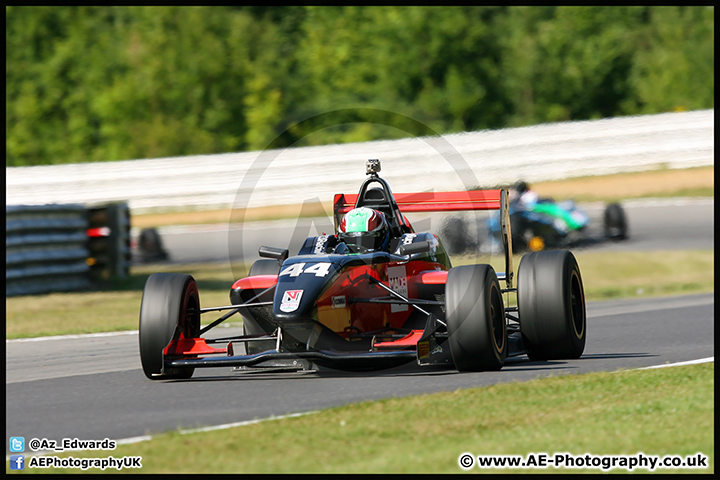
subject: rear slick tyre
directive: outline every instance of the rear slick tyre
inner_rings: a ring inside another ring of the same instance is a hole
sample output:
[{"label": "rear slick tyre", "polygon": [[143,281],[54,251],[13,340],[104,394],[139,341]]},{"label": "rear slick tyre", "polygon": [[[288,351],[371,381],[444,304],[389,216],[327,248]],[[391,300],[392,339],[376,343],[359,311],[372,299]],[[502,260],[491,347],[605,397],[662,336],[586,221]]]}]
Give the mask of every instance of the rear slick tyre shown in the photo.
[{"label": "rear slick tyre", "polygon": [[145,375],[151,380],[176,379],[188,379],[194,374],[194,368],[171,369],[164,368],[164,350],[172,340],[179,338],[181,334],[186,338],[196,338],[200,329],[200,308],[198,288],[193,277],[189,275],[173,273],[154,273],[148,278],[143,291],[139,323],[139,343],[141,362]]},{"label": "rear slick tyre", "polygon": [[491,265],[468,265],[449,269],[445,290],[446,308],[446,319],[448,331],[448,341],[452,357],[458,371],[495,371],[501,369],[507,356],[508,343],[504,307],[500,288],[496,273]]},{"label": "rear slick tyre", "polygon": [[582,280],[577,262],[573,254],[566,250],[532,252],[522,257],[518,270],[517,297],[519,318],[523,342],[530,360],[572,359],[579,358],[583,353],[586,341],[586,314],[584,292]]},{"label": "rear slick tyre", "polygon": [[604,212],[603,221],[605,236],[616,241],[624,240],[628,239],[628,233],[627,218],[621,205],[617,203],[608,204]]}]

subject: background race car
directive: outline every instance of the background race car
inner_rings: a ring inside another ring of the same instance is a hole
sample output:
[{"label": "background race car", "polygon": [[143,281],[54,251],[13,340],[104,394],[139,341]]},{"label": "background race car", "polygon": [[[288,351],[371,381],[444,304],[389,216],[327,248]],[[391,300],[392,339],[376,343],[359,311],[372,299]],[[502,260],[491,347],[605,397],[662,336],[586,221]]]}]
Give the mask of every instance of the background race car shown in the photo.
[{"label": "background race car", "polygon": [[[591,246],[602,242],[625,240],[629,238],[629,228],[626,214],[620,203],[610,203],[605,205],[601,217],[593,218],[586,211],[572,200],[557,202],[548,198],[542,198],[528,206],[522,205],[517,199],[509,201],[509,211],[513,248],[515,252],[530,251],[538,251],[556,248],[574,248]],[[476,229],[470,228],[474,223],[461,216],[456,215],[446,219],[441,230],[441,235],[452,255],[475,250],[486,253],[499,252],[503,249],[500,241],[501,231],[501,220],[498,213],[488,217],[485,222]]]},{"label": "background race car", "polygon": [[[628,227],[625,213],[619,202],[606,205],[603,214],[601,232],[592,232],[593,221],[584,209],[580,208],[572,199],[556,203],[550,199],[543,199],[524,209],[516,202],[510,202],[509,207],[513,244],[517,251],[527,250],[538,251],[550,248],[585,246],[605,240],[624,240],[628,238]],[[488,229],[493,238],[497,241],[500,234],[500,221],[496,215],[488,220]]]}]

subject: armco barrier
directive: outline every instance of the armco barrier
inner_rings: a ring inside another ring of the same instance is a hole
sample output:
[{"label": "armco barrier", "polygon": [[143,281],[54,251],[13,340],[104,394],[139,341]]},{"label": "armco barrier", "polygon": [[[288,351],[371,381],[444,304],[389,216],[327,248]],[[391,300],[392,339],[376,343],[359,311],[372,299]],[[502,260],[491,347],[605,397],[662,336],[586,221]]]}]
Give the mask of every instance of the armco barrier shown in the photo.
[{"label": "armco barrier", "polygon": [[6,296],[24,295],[57,291],[81,290],[90,287],[89,267],[86,262],[89,256],[86,244],[87,215],[85,206],[80,204],[49,204],[34,206],[23,205],[6,207]]},{"label": "armco barrier", "polygon": [[[121,277],[127,275],[129,262],[129,213],[127,202],[89,208],[82,204],[59,204],[6,206],[6,297],[53,292],[85,290],[91,287],[93,280],[99,277]],[[105,255],[99,260],[89,251],[90,239],[88,235],[90,214],[99,211],[108,211],[107,220],[98,230],[99,250]]]},{"label": "armco barrier", "polygon": [[251,152],[95,163],[6,168],[7,204],[68,203],[85,203],[127,200],[133,213],[174,209],[201,209],[294,204],[317,200],[330,202],[334,194],[355,191],[364,174],[365,160],[378,157],[382,163],[382,176],[392,185],[395,192],[444,191],[509,184],[521,178],[533,182],[582,176],[646,170],[660,167],[685,168],[714,164],[714,109],[706,110],[547,124],[525,127],[462,133],[449,135]]}]

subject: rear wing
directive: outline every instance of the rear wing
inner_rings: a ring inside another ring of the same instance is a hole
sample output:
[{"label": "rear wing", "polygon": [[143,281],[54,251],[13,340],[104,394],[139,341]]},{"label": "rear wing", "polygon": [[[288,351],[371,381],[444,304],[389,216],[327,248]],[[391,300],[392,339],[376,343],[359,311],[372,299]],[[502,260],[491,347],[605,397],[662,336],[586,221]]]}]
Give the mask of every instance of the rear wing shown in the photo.
[{"label": "rear wing", "polygon": [[[394,195],[395,201],[402,212],[439,212],[469,210],[499,210],[501,206],[501,190],[482,190],[442,192],[398,193]],[[355,207],[359,194],[335,194],[334,199],[334,209],[336,217],[343,215]]]},{"label": "rear wing", "polygon": [[[505,280],[508,288],[512,288],[513,273],[511,232],[508,205],[508,191],[504,189],[496,189],[492,190],[478,190],[443,192],[398,193],[393,195],[398,208],[402,213],[429,212],[442,212],[476,210],[500,210],[501,220],[501,235],[506,257],[505,262],[506,271]],[[336,231],[344,214],[356,207],[359,194],[335,194],[333,204],[335,228]]]}]

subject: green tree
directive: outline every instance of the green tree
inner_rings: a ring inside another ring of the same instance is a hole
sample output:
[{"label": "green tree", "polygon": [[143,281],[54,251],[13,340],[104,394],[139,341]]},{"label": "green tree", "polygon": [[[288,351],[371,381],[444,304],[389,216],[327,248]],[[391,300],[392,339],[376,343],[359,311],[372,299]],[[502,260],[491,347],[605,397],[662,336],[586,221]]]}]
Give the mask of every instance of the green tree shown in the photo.
[{"label": "green tree", "polygon": [[268,6],[204,7],[70,6],[48,7],[6,6],[6,165],[20,165],[177,156],[373,140],[645,113],[714,107],[714,7],[702,6],[539,6],[488,7],[484,6]]},{"label": "green tree", "polygon": [[275,142],[277,146],[287,146],[293,143],[293,139],[286,139],[289,135],[288,129],[292,123],[293,110],[306,96],[303,79],[298,71],[296,51],[306,10],[301,7],[254,7],[246,9],[251,15],[237,20],[232,33],[232,44],[243,46],[236,54],[247,67],[244,75],[246,87],[242,100],[243,110],[247,126],[244,133],[245,144],[249,150],[259,150],[265,148],[280,136],[280,143]]},{"label": "green tree", "polygon": [[[458,131],[503,125],[502,116],[505,100],[501,94],[498,62],[499,54],[492,25],[495,17],[502,14],[503,9],[484,7],[404,7],[312,7],[307,13],[304,36],[298,52],[300,71],[306,80],[308,95],[300,110],[307,115],[335,109],[365,109],[367,113],[386,109],[389,118],[401,119],[404,115],[441,132]],[[319,143],[331,141],[359,141],[378,138],[395,138],[421,133],[411,130],[418,125],[385,126],[372,123],[372,118],[341,118],[348,113],[343,111],[338,119],[339,126],[315,137]]]},{"label": "green tree", "polygon": [[583,7],[524,7],[512,9],[507,20],[507,36],[502,40],[507,53],[503,59],[503,70],[507,73],[509,98],[513,99],[515,112],[509,123],[515,125],[606,117],[613,115],[627,96],[629,89],[627,80],[633,59],[633,30],[642,16],[644,9],[637,7]]},{"label": "green tree", "polygon": [[98,119],[89,114],[89,101],[93,92],[87,80],[99,81],[107,68],[95,65],[98,60],[104,62],[112,61],[112,51],[106,56],[93,55],[87,48],[91,45],[112,45],[107,30],[101,26],[107,19],[98,7],[7,7],[6,12],[6,83],[6,155],[8,164],[60,163],[66,161],[84,161],[90,159],[78,153],[99,143],[96,132]]},{"label": "green tree", "polygon": [[245,67],[231,52],[233,46],[228,43],[232,24],[224,9],[215,7],[127,7],[130,21],[121,27],[120,35],[124,40],[118,53],[124,70],[113,78],[93,102],[93,108],[103,120],[101,131],[104,146],[95,155],[113,158],[141,158],[221,152],[241,149],[244,145],[244,122],[242,103]]},{"label": "green tree", "polygon": [[233,44],[232,25],[251,15],[237,10],[230,16],[224,7],[13,7],[6,11],[8,48],[7,71],[6,155],[8,165],[109,160],[237,151],[245,147],[244,82],[248,67],[236,52],[244,46]]},{"label": "green tree", "polygon": [[645,114],[681,110],[690,110],[714,108],[714,6],[660,6],[651,8],[648,13],[649,19],[648,24],[641,30],[636,43],[636,55],[629,81],[635,89],[635,94],[624,106],[621,112],[631,114]]}]

